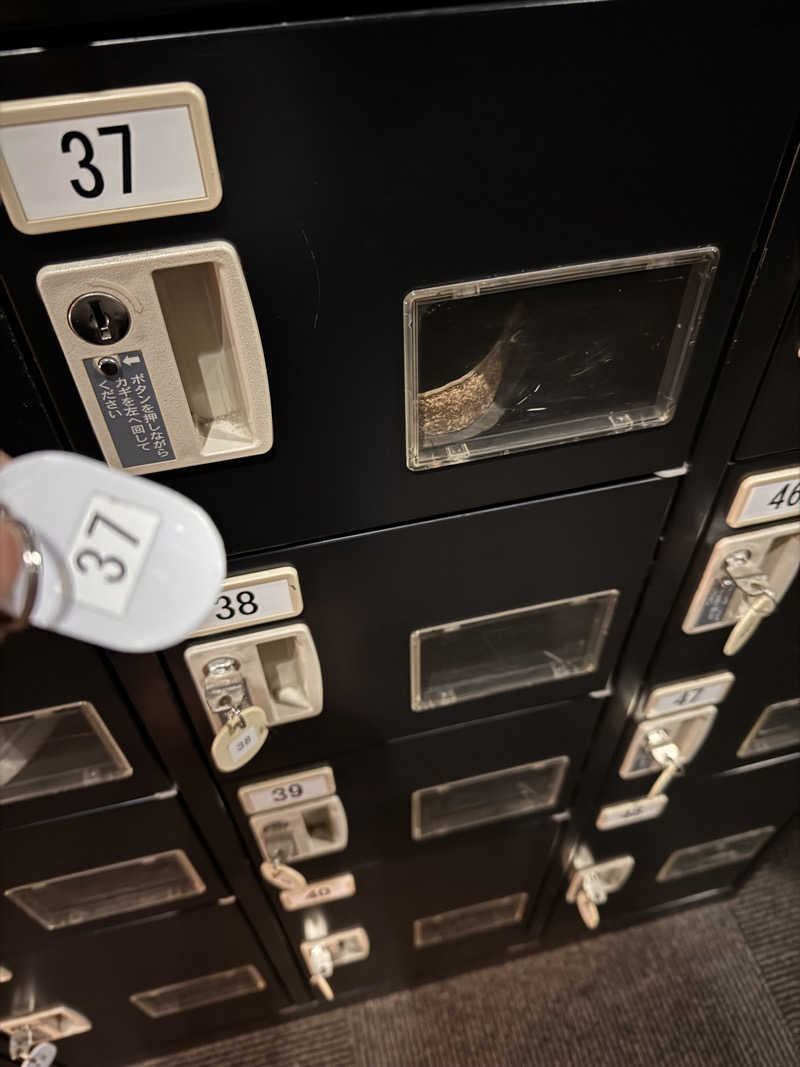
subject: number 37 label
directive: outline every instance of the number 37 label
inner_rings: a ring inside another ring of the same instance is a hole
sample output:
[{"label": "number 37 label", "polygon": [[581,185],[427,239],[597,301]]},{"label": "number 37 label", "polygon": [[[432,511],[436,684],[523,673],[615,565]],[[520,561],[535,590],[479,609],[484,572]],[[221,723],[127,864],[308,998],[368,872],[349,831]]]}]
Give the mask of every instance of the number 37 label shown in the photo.
[{"label": "number 37 label", "polygon": [[209,210],[219,202],[221,191],[205,101],[198,87],[181,83],[114,92],[16,101],[0,104],[0,188],[13,224],[24,232],[42,232],[199,210]]},{"label": "number 37 label", "polygon": [[72,583],[72,599],[79,603],[118,615],[122,614],[135,587],[160,522],[160,514],[102,495],[92,495],[67,559]]}]

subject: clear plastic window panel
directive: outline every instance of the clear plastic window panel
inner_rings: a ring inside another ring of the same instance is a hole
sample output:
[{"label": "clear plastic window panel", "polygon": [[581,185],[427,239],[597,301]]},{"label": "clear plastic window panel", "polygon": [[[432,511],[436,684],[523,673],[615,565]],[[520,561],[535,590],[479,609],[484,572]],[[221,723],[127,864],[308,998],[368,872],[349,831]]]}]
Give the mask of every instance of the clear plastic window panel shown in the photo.
[{"label": "clear plastic window panel", "polygon": [[81,1013],[70,1007],[63,1005],[58,1005],[23,1015],[16,1015],[0,1020],[0,1031],[10,1036],[27,1028],[31,1043],[46,1042],[53,1042],[90,1031],[92,1027],[90,1020]]},{"label": "clear plastic window panel", "polygon": [[490,900],[415,920],[413,926],[414,948],[422,948],[447,942],[520,923],[524,915],[528,899],[528,893],[520,893]]},{"label": "clear plastic window panel", "polygon": [[0,805],[102,784],[131,776],[132,769],[94,707],[85,701],[30,711],[0,719]]},{"label": "clear plastic window panel", "polygon": [[673,417],[717,263],[718,250],[710,247],[585,264],[442,286],[409,292],[404,304],[406,387],[407,461],[410,469],[425,469],[572,441],[661,426]]},{"label": "clear plastic window panel", "polygon": [[615,589],[592,594],[444,624],[414,631],[410,636],[412,709],[424,711],[495,693],[526,687],[593,672],[597,667],[619,594]]},{"label": "clear plastic window panel", "polygon": [[706,872],[717,868],[746,862],[756,855],[767,841],[775,832],[775,826],[766,826],[675,851],[669,857],[657,875],[657,881],[663,882]]},{"label": "clear plastic window panel", "polygon": [[86,870],[5,890],[5,895],[45,929],[54,930],[158,906],[169,906],[176,901],[205,893],[205,885],[182,850],[174,850],[111,865]]},{"label": "clear plastic window panel", "polygon": [[131,995],[130,1001],[150,1018],[159,1018],[195,1009],[260,991],[266,988],[266,982],[254,965],[245,965],[225,971],[214,973]]},{"label": "clear plastic window panel", "polygon": [[552,807],[557,802],[569,760],[565,755],[546,760],[513,767],[494,772],[421,789],[412,793],[412,838],[419,840],[526,814]]},{"label": "clear plastic window panel", "polygon": [[740,747],[737,754],[742,759],[756,756],[800,745],[800,698],[770,704],[760,715],[754,727]]}]

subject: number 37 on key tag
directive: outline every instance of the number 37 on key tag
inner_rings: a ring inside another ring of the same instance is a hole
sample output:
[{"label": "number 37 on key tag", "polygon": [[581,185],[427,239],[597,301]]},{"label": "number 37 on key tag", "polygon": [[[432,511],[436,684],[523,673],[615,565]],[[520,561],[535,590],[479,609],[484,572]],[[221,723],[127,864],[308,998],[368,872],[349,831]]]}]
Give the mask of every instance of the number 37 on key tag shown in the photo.
[{"label": "number 37 on key tag", "polygon": [[[5,606],[12,616],[24,615],[28,599],[29,621],[36,626],[118,651],[147,652],[165,648],[183,639],[207,618],[225,575],[225,549],[213,523],[201,508],[169,489],[149,481],[131,477],[88,458],[64,452],[42,452],[23,456],[0,467],[0,504],[28,533],[33,547],[25,553],[26,571],[16,584]],[[36,582],[32,602],[28,579]]]}]

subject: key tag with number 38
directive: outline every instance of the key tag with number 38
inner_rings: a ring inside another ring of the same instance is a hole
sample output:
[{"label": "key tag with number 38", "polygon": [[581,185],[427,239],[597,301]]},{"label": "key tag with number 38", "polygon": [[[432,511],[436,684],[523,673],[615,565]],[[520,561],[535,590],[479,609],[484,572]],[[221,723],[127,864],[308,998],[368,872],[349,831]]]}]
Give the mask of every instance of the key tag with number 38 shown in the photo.
[{"label": "key tag with number 38", "polygon": [[207,618],[225,575],[225,550],[219,534],[204,510],[175,492],[153,482],[116,471],[99,462],[69,452],[37,452],[10,461],[0,469],[0,503],[28,541],[23,550],[23,573],[3,606],[12,617],[27,618],[33,625],[111,649],[129,652],[148,652],[172,646],[200,626]]}]

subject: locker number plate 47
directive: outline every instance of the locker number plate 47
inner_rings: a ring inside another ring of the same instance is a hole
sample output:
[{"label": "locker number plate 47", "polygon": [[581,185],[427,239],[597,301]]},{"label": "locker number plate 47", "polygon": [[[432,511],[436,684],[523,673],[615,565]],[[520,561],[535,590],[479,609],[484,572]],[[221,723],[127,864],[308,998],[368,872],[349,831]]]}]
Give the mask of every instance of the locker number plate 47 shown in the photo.
[{"label": "locker number plate 47", "polygon": [[174,83],[131,89],[0,102],[0,191],[13,225],[24,233],[42,233],[213,209],[221,200],[221,186],[205,98],[200,89],[191,83]]}]

